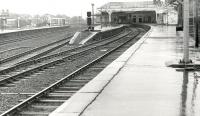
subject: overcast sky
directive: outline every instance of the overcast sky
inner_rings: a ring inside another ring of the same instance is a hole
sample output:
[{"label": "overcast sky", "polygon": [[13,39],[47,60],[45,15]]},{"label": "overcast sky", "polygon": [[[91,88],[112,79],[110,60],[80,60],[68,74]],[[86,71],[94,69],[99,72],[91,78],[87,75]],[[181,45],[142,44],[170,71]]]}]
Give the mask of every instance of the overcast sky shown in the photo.
[{"label": "overcast sky", "polygon": [[47,13],[52,14],[64,14],[70,16],[70,17],[75,16],[81,16],[81,13],[85,18],[86,14],[86,11],[91,10],[91,3],[93,3],[95,4],[95,8],[97,8],[104,4],[112,1],[119,2],[138,1],[145,1],[143,0],[0,0],[0,10],[3,9],[8,9],[10,12],[24,14],[29,14],[33,15],[38,14],[43,14]]}]

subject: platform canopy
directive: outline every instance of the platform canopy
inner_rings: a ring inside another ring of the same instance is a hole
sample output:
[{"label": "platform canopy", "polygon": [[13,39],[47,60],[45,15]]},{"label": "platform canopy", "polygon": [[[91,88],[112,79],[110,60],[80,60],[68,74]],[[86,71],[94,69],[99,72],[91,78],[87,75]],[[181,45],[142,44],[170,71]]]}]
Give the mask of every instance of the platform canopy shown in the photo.
[{"label": "platform canopy", "polygon": [[[169,20],[173,18],[168,19],[170,14],[174,15],[175,14],[170,12],[174,10],[174,9],[163,2],[154,0],[155,1],[148,1],[130,2],[110,2],[96,9],[102,14],[101,20],[103,20],[100,22],[107,22],[111,24],[114,23],[158,23],[160,24],[169,23]],[[174,20],[173,22],[175,22]]]},{"label": "platform canopy", "polygon": [[160,6],[162,6],[163,5],[156,4],[152,1],[142,1],[138,2],[110,2],[104,5],[97,9],[102,12],[115,12],[130,11],[155,11],[161,13],[166,12],[164,11],[168,9],[165,8]]}]

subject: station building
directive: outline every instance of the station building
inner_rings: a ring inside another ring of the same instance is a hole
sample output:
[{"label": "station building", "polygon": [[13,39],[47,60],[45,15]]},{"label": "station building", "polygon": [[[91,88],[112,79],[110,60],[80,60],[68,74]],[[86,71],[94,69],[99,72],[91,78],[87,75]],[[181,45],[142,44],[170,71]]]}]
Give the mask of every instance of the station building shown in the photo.
[{"label": "station building", "polygon": [[66,25],[66,19],[65,18],[61,18],[55,17],[50,19],[49,18],[50,25],[53,26],[62,26]]},{"label": "station building", "polygon": [[100,15],[98,15],[97,21],[106,24],[111,23],[109,24],[134,23],[147,23],[170,24],[176,24],[177,22],[178,13],[172,8],[174,7],[166,7],[162,1],[155,2],[155,0],[153,1],[149,1],[131,2],[110,2],[104,5],[97,9],[100,13]]}]

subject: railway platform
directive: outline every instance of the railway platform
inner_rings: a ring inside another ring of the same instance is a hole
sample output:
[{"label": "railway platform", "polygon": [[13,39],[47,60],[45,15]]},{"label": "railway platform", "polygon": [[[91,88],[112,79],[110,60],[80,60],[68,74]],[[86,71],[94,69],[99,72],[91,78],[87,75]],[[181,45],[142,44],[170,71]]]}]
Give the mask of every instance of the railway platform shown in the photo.
[{"label": "railway platform", "polygon": [[[200,115],[200,101],[200,94],[198,82],[198,72],[190,72],[176,71],[176,69],[166,66],[167,63],[171,61],[182,59],[182,37],[176,33],[175,26],[156,26],[154,25],[148,33],[147,33],[138,41],[118,58],[104,69],[104,70],[85,86],[75,94],[71,98],[49,115],[52,116],[196,116]],[[197,55],[194,52],[190,55]]]}]

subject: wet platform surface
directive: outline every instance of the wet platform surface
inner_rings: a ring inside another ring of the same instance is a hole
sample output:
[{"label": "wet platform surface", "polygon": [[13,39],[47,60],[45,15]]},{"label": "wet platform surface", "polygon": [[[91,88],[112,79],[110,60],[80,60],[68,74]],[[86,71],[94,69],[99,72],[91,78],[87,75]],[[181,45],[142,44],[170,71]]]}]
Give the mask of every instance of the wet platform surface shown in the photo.
[{"label": "wet platform surface", "polygon": [[[130,48],[121,56],[110,65],[110,68],[107,68],[104,70],[91,82],[86,87],[81,90],[66,103],[65,103],[49,116],[63,116],[67,114],[71,116],[79,116],[77,115],[86,116],[200,116],[200,97],[199,80],[198,76],[200,76],[199,72],[185,72],[177,71],[173,68],[167,67],[166,62],[174,60],[178,60],[182,58],[182,41],[181,37],[177,35],[175,30],[175,26],[152,26],[151,31],[146,35],[143,38],[139,43],[137,43]],[[97,82],[102,82],[102,84],[98,84]],[[135,48],[138,44],[139,46]]]}]

